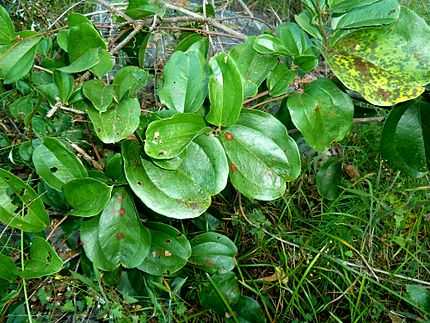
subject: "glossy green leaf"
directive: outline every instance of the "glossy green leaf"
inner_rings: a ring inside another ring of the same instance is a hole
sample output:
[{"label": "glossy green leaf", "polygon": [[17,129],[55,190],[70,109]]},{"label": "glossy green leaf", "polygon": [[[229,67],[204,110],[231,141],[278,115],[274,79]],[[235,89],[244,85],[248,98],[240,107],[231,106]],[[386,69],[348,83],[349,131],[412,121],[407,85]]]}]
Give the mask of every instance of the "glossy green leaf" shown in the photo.
[{"label": "glossy green leaf", "polygon": [[206,232],[195,237],[190,241],[192,249],[192,255],[189,261],[207,272],[212,273],[220,272],[221,273],[233,270],[236,264],[236,260],[235,257],[238,250],[234,243],[226,236],[213,232]]},{"label": "glossy green leaf", "polygon": [[267,79],[267,83],[270,95],[275,97],[283,95],[289,92],[289,88],[293,83],[297,75],[295,71],[289,69],[286,64],[278,64],[269,75]]},{"label": "glossy green leaf", "polygon": [[95,48],[92,48],[87,51],[75,60],[69,65],[58,69],[60,71],[71,74],[85,71],[93,67],[99,63],[100,61],[99,53],[99,49]]},{"label": "glossy green leaf", "polygon": [[403,171],[410,176],[419,177],[425,175],[428,171],[428,166],[430,162],[430,103],[419,100],[415,100],[394,107],[385,123],[382,135],[381,150],[384,158],[388,159],[393,166]]},{"label": "glossy green leaf", "polygon": [[74,179],[82,178],[87,176],[87,171],[81,161],[60,141],[54,138],[46,137],[38,147],[34,150],[32,159],[37,173],[51,188],[61,191],[64,184],[65,184]]},{"label": "glossy green leaf", "polygon": [[10,84],[19,80],[27,75],[30,71],[33,65],[38,46],[42,37],[32,36],[22,39],[15,43],[5,51],[0,53],[0,79],[4,79],[4,84]]},{"label": "glossy green leaf", "polygon": [[153,159],[154,164],[164,169],[169,170],[177,170],[180,166],[182,163],[184,159],[185,151],[182,152],[182,153],[175,157],[170,159]]},{"label": "glossy green leaf", "polygon": [[273,200],[282,196],[285,191],[285,181],[297,178],[300,173],[300,155],[295,141],[290,137],[284,125],[270,114],[260,111],[245,110],[236,124],[223,131],[220,138],[225,149],[230,165],[230,180],[235,188],[247,197],[262,200]]},{"label": "glossy green leaf", "polygon": [[279,38],[273,35],[268,34],[265,34],[258,36],[255,41],[253,46],[255,50],[259,53],[263,55],[272,55],[281,56],[285,55],[285,56],[289,55],[289,53]]},{"label": "glossy green leaf", "polygon": [[89,80],[84,83],[83,88],[83,93],[88,100],[90,100],[94,108],[100,112],[106,112],[112,103],[114,94],[113,87],[109,85],[106,85],[103,81],[97,80]]},{"label": "glossy green leaf", "polygon": [[[129,184],[134,192],[142,201],[148,207],[158,213],[168,217],[180,219],[192,218],[197,217],[206,211],[211,202],[210,194],[206,192],[187,174],[179,170],[173,171],[169,171],[158,167],[149,161],[142,159],[140,155],[142,151],[141,147],[135,142],[124,142],[122,146],[122,152],[126,177]],[[203,180],[207,174],[202,174]]]},{"label": "glossy green leaf", "polygon": [[[321,40],[322,40],[323,36],[322,38],[321,32],[318,28],[314,23],[313,18],[314,18],[310,10],[304,9],[299,15],[295,15],[295,20],[298,25],[305,31],[310,35],[316,39]],[[346,0],[349,1],[351,0]],[[357,0],[360,1],[362,0]]]},{"label": "glossy green leaf", "polygon": [[148,230],[140,222],[136,208],[134,204],[132,196],[123,188],[114,190],[110,201],[101,215],[99,220],[98,235],[100,247],[107,260],[117,266],[120,264],[127,268],[134,268],[141,264],[144,259],[148,256],[151,244],[151,235]]},{"label": "glossy green leaf", "polygon": [[254,50],[255,37],[249,37],[245,43],[233,47],[230,51],[230,55],[236,63],[237,66],[242,76],[244,83],[244,94],[245,98],[255,96],[258,92],[259,87],[276,65],[277,61],[276,57],[269,55],[263,55]]},{"label": "glossy green leaf", "polygon": [[49,218],[42,201],[41,197],[27,184],[18,177],[3,169],[0,169],[0,221],[4,224],[10,227],[19,229],[26,232],[40,232],[48,226],[49,222]]},{"label": "glossy green leaf", "polygon": [[[11,257],[10,257],[0,254],[0,279],[3,279],[11,282],[16,279],[16,278],[18,274],[18,270],[14,262]],[[2,8],[0,5],[0,13],[1,15],[1,10]],[[1,16],[0,14],[0,18],[1,20]]]},{"label": "glossy green leaf", "polygon": [[177,113],[171,117],[151,122],[146,131],[145,151],[148,156],[158,159],[170,159],[179,155],[189,145],[192,140],[204,132],[208,129],[202,116],[196,113]]},{"label": "glossy green leaf", "polygon": [[235,123],[238,119],[241,111],[244,99],[244,94],[243,81],[239,70],[236,65],[232,57],[224,53],[219,53],[212,58],[209,63],[211,70],[211,75],[209,79],[209,97],[211,105],[210,110],[206,118],[208,122],[216,126],[228,126]]},{"label": "glossy green leaf", "polygon": [[81,223],[80,230],[80,236],[86,256],[91,260],[95,267],[104,271],[111,271],[115,269],[116,265],[108,260],[102,251],[98,237],[99,223],[99,217],[94,217],[87,221]]},{"label": "glossy green leaf", "polygon": [[407,285],[406,288],[406,297],[414,304],[419,308],[427,312],[428,314],[430,311],[430,290],[427,288],[421,285]]},{"label": "glossy green leaf", "polygon": [[34,103],[35,101],[32,95],[26,95],[28,96],[21,97],[14,101],[9,105],[9,111],[12,116],[18,121],[20,121],[26,123],[29,117],[33,113]]},{"label": "glossy green leaf", "polygon": [[[232,306],[233,311],[236,313],[239,323],[265,323],[266,321],[265,315],[261,307],[257,301],[252,298],[245,296],[241,296],[236,304]],[[231,317],[226,320],[227,323],[232,323],[236,321]]]},{"label": "glossy green leaf", "polygon": [[[94,26],[83,16],[83,19],[79,18],[78,21],[71,21],[71,18],[80,16],[75,14],[74,16],[69,16],[69,25],[71,24],[69,29],[68,42],[67,46],[70,59],[71,62],[74,62],[81,59],[81,58],[85,53],[92,52],[99,49],[106,50],[107,48],[106,44],[100,34]],[[94,66],[90,66],[89,68]]]},{"label": "glossy green leaf", "polygon": [[208,87],[208,68],[207,63],[201,54],[197,51],[192,51],[182,52],[178,51],[171,56],[164,68],[163,75],[163,85],[159,92],[160,101],[170,109],[180,112],[195,112],[201,108],[207,95]]},{"label": "glossy green leaf", "polygon": [[115,93],[116,100],[119,102],[127,95],[130,97],[136,97],[137,91],[145,86],[147,82],[149,77],[148,73],[144,70],[135,66],[127,66],[119,70],[115,77],[113,82],[113,86]]},{"label": "glossy green leaf", "polygon": [[126,14],[135,19],[139,19],[145,17],[153,15],[163,15],[165,8],[163,2],[160,0],[129,0],[127,9]]},{"label": "glossy green leaf", "polygon": [[55,84],[56,85],[58,89],[59,97],[63,103],[68,103],[68,101],[73,92],[74,84],[74,80],[72,76],[66,73],[59,71],[55,71],[53,76]]},{"label": "glossy green leaf", "polygon": [[60,30],[57,35],[57,38],[56,38],[58,46],[63,50],[63,51],[68,52],[68,42],[69,30]]},{"label": "glossy green leaf", "polygon": [[138,99],[124,99],[117,105],[112,106],[109,110],[103,113],[100,113],[96,110],[90,107],[88,107],[87,111],[96,133],[100,140],[105,143],[115,143],[127,138],[135,132],[139,125],[140,121],[140,105]]},{"label": "glossy green leaf", "polygon": [[360,28],[394,23],[399,18],[400,10],[400,5],[398,0],[381,0],[365,5],[361,4],[352,8],[341,15],[332,19],[332,29],[337,29]]},{"label": "glossy green leaf", "polygon": [[367,6],[376,2],[381,1],[379,0],[328,0],[328,4],[332,12],[337,13],[342,13],[355,9],[365,6]]},{"label": "glossy green leaf", "polygon": [[8,13],[4,7],[0,5],[0,45],[8,45],[14,41],[15,39],[16,34],[15,33],[15,29],[12,21]]},{"label": "glossy green leaf", "polygon": [[343,92],[331,81],[327,79],[319,79],[306,86],[303,94],[296,93],[288,98],[288,108],[290,112],[293,123],[300,131],[309,145],[318,151],[322,151],[330,146],[333,142],[341,140],[351,131],[354,108],[351,98]]},{"label": "glossy green leaf", "polygon": [[320,195],[324,198],[328,200],[335,200],[339,195],[339,186],[341,182],[342,176],[342,170],[341,163],[335,157],[324,162],[321,166],[317,173],[316,178],[316,182],[318,191]]},{"label": "glossy green leaf", "polygon": [[122,157],[120,153],[115,153],[115,154],[107,158],[106,163],[105,174],[112,179],[120,182],[124,182],[126,181],[124,173],[123,165],[123,161]]},{"label": "glossy green leaf", "polygon": [[99,78],[101,78],[107,74],[107,73],[111,72],[115,64],[114,59],[110,53],[105,49],[101,48],[99,48],[98,53],[99,57],[99,61],[95,66],[90,69],[93,74]]},{"label": "glossy green leaf", "polygon": [[209,38],[199,33],[190,32],[192,33],[187,33],[186,36],[182,37],[178,43],[175,49],[175,52],[180,51],[185,52],[189,50],[195,50],[201,54],[204,58],[206,58],[208,54]]},{"label": "glossy green leaf", "polygon": [[186,265],[187,262],[191,255],[191,247],[187,237],[175,228],[166,224],[151,222],[146,224],[151,233],[152,239],[149,255],[145,259],[138,268],[139,269],[151,275],[159,276],[166,275],[170,275],[176,272]]},{"label": "glossy green leaf", "polygon": [[337,77],[343,82],[345,86],[359,93],[372,104],[384,106],[389,106],[415,98],[424,93],[424,85],[430,82],[430,28],[423,19],[407,8],[402,7],[400,17],[396,23],[386,27],[359,30],[344,37],[329,49],[325,55],[330,67]]},{"label": "glossy green leaf", "polygon": [[203,307],[216,311],[219,315],[224,315],[229,312],[225,302],[229,305],[236,304],[240,299],[240,290],[238,280],[233,272],[226,272],[228,273],[216,274],[208,278],[209,282],[203,285],[199,294],[200,302]]},{"label": "glossy green leaf", "polygon": [[63,262],[54,249],[45,239],[37,236],[36,235],[33,239],[30,250],[30,254],[29,258],[25,263],[24,270],[20,274],[21,277],[28,279],[40,278],[46,276],[52,275],[60,271],[63,267]]},{"label": "glossy green leaf", "polygon": [[83,217],[90,217],[101,213],[111,198],[112,187],[96,179],[90,178],[81,178],[70,181],[63,186],[63,190],[65,198],[68,204],[73,208],[70,212],[71,215]]}]

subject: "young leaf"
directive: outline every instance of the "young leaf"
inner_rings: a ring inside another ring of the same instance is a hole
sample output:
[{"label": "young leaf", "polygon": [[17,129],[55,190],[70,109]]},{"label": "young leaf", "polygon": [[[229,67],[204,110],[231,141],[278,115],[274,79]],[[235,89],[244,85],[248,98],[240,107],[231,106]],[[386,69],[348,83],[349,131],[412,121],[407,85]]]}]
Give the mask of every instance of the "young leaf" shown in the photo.
[{"label": "young leaf", "polygon": [[137,268],[151,275],[159,276],[166,275],[170,275],[176,272],[186,265],[187,262],[191,255],[191,247],[187,237],[175,228],[166,224],[152,222],[147,224],[152,236],[152,241],[149,255],[145,259]]},{"label": "young leaf", "polygon": [[85,71],[93,67],[99,63],[100,61],[99,53],[99,49],[95,48],[92,48],[87,51],[75,60],[69,65],[64,67],[59,68],[58,70],[62,72],[71,74]]},{"label": "young leaf", "polygon": [[[249,297],[245,296],[240,296],[238,302],[232,306],[232,308],[236,314],[240,323],[265,323],[266,321],[265,315],[261,307],[257,301]],[[231,323],[235,322],[232,317],[226,320],[227,323]]]},{"label": "young leaf", "polygon": [[209,80],[209,97],[211,105],[210,110],[206,118],[209,123],[219,127],[222,126],[228,126],[235,123],[238,119],[241,111],[244,99],[244,91],[242,77],[233,59],[228,55],[224,53],[219,53],[210,60],[210,66],[212,73]]},{"label": "young leaf", "polygon": [[0,5],[0,45],[8,45],[14,41],[15,39],[16,34],[15,33],[15,29],[12,21],[8,13],[4,7]]},{"label": "young leaf", "polygon": [[203,117],[196,113],[177,113],[171,117],[151,122],[146,131],[145,151],[148,156],[157,159],[170,159],[179,155],[189,145],[191,141],[206,130],[208,129],[204,120]]},{"label": "young leaf", "polygon": [[52,275],[60,271],[63,267],[63,262],[54,249],[45,239],[37,236],[36,235],[33,239],[30,250],[30,255],[29,259],[25,263],[24,270],[19,274],[22,278],[31,279],[36,278],[40,278],[46,276]]},{"label": "young leaf", "polygon": [[238,280],[233,272],[228,272],[226,273],[218,274],[208,277],[210,283],[206,283],[203,285],[199,294],[200,302],[203,307],[214,310],[220,315],[224,315],[229,312],[227,305],[226,307],[226,303],[230,306],[237,303],[240,299],[240,290]]},{"label": "young leaf", "polygon": [[423,19],[407,8],[402,6],[400,16],[397,22],[387,27],[362,29],[345,36],[329,49],[325,55],[331,69],[346,87],[359,93],[373,105],[388,106],[416,98],[424,92],[424,86],[430,81],[430,28]]},{"label": "young leaf", "polygon": [[379,1],[372,1],[373,3],[366,5],[360,4],[348,10],[341,15],[332,19],[332,29],[344,29],[368,27],[394,23],[399,18],[400,10],[400,5],[398,0],[383,0]]},{"label": "young leaf", "polygon": [[0,53],[0,79],[4,79],[4,84],[10,84],[19,80],[26,76],[30,71],[34,63],[34,60],[41,37],[39,37],[32,35],[17,42],[3,52]]},{"label": "young leaf", "polygon": [[104,82],[97,80],[91,80],[85,82],[83,86],[83,93],[87,99],[89,99],[95,108],[100,112],[106,112],[112,103],[113,99],[113,87],[109,85],[104,84]]},{"label": "young leaf", "polygon": [[[16,278],[18,274],[18,270],[14,262],[11,257],[10,257],[0,254],[0,279],[3,279],[8,281],[11,282],[16,279]],[[0,13],[2,12],[1,11],[2,7],[0,5]],[[1,15],[0,15],[0,19],[1,19]]]},{"label": "young leaf", "polygon": [[289,90],[289,86],[293,83],[297,75],[295,71],[291,70],[284,64],[278,64],[272,71],[269,75],[267,80],[267,84],[269,91],[270,95],[274,97],[279,96],[286,94]]},{"label": "young leaf", "polygon": [[249,37],[245,43],[240,45],[234,46],[230,51],[230,55],[236,63],[244,81],[244,98],[255,96],[258,92],[259,87],[276,65],[277,61],[276,57],[269,55],[263,55],[254,50],[255,37]]},{"label": "young leaf", "polygon": [[111,197],[112,187],[107,185],[99,180],[87,177],[89,178],[81,178],[70,181],[63,186],[63,190],[65,198],[68,204],[73,208],[70,212],[71,215],[83,217],[89,217],[97,215],[105,208]]},{"label": "young leaf", "polygon": [[55,71],[53,76],[56,87],[57,85],[59,97],[60,98],[62,102],[67,104],[69,99],[73,92],[74,82],[74,80],[72,76],[66,73],[59,71]]},{"label": "young leaf", "polygon": [[221,273],[233,270],[236,264],[235,256],[236,256],[238,250],[234,243],[226,236],[213,232],[206,232],[195,237],[190,241],[192,249],[192,255],[189,261],[193,264],[210,273],[215,273],[219,272]]},{"label": "young leaf", "polygon": [[208,68],[207,63],[201,54],[197,51],[178,52],[171,56],[164,68],[163,75],[163,86],[159,92],[160,101],[170,109],[180,112],[196,112],[201,108],[207,95],[208,87]]},{"label": "young leaf", "polygon": [[138,266],[147,256],[149,252],[151,243],[151,233],[139,222],[138,214],[132,198],[125,188],[121,188],[115,190],[109,203],[104,210],[100,217],[98,231],[98,235],[100,247],[107,260],[117,266],[120,264],[127,268],[133,268]]},{"label": "young leaf", "polygon": [[317,173],[316,178],[316,182],[318,191],[322,197],[330,201],[334,200],[338,197],[339,193],[339,187],[342,177],[342,170],[341,163],[335,157],[326,161],[320,168]]},{"label": "young leaf", "polygon": [[390,113],[385,123],[382,135],[381,150],[384,158],[388,159],[393,166],[403,171],[410,176],[419,177],[424,176],[428,171],[428,167],[430,160],[430,103],[420,100],[415,100],[394,107]]},{"label": "young leaf", "polygon": [[[122,153],[124,160],[124,167],[127,180],[133,191],[142,201],[148,207],[158,213],[168,217],[180,219],[192,218],[197,217],[206,211],[210,205],[211,201],[209,193],[204,192],[201,187],[186,174],[182,173],[179,169],[176,171],[167,171],[140,157],[141,151],[141,147],[135,142],[128,141],[123,143],[122,148]],[[205,178],[206,174],[202,174],[202,178]]]},{"label": "young leaf", "polygon": [[0,221],[4,224],[10,227],[19,229],[26,232],[39,232],[45,229],[49,224],[49,218],[42,201],[41,197],[27,184],[18,177],[3,169],[0,169]]},{"label": "young leaf", "polygon": [[56,190],[61,191],[64,184],[74,179],[82,178],[88,176],[87,171],[82,163],[62,142],[55,138],[46,137],[39,146],[37,146],[33,153],[32,159],[37,173],[49,186]]},{"label": "young leaf", "polygon": [[230,180],[236,189],[248,197],[260,200],[273,200],[282,196],[286,188],[285,181],[297,178],[300,173],[300,156],[296,143],[288,134],[284,125],[270,114],[259,111],[243,111],[237,123],[223,131],[220,138],[226,152],[230,165]]},{"label": "young leaf", "polygon": [[86,256],[89,258],[96,268],[105,271],[112,271],[116,268],[115,264],[109,261],[102,251],[100,245],[98,237],[99,217],[94,217],[87,221],[81,223],[80,230],[80,236]]},{"label": "young leaf", "polygon": [[346,94],[337,88],[333,82],[327,79],[319,79],[306,86],[303,94],[294,94],[288,98],[288,108],[290,112],[293,123],[300,131],[309,145],[318,151],[322,151],[330,146],[333,142],[342,140],[349,132],[352,126],[354,107],[351,98]]},{"label": "young leaf", "polygon": [[139,101],[136,99],[124,99],[117,105],[115,105],[105,112],[101,113],[90,107],[87,108],[88,115],[94,127],[96,133],[100,140],[106,144],[118,142],[133,134],[139,126],[140,118],[140,106]]},{"label": "young leaf", "polygon": [[116,75],[113,82],[113,86],[115,93],[116,100],[119,102],[127,95],[132,98],[136,97],[137,91],[141,88],[145,86],[149,78],[148,73],[144,70],[135,66],[126,66],[121,69]]}]

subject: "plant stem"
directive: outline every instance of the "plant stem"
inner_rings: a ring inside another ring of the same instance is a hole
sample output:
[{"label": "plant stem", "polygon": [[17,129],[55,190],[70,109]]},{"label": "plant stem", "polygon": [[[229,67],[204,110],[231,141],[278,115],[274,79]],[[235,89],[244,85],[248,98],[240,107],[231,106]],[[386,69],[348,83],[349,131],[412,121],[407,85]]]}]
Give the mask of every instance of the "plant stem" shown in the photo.
[{"label": "plant stem", "polygon": [[[30,308],[28,296],[26,282],[25,278],[22,278],[23,287],[25,302],[27,314],[28,319],[29,323],[33,323]],[[21,231],[21,240],[20,244],[21,254],[21,269],[24,273],[25,268],[24,261],[24,234],[22,230]]]}]

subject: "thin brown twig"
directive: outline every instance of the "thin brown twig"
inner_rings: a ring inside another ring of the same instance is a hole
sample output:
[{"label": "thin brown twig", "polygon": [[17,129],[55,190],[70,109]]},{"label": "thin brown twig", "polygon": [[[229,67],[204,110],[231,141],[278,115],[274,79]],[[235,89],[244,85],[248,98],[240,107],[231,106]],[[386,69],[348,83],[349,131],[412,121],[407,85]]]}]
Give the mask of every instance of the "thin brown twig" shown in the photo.
[{"label": "thin brown twig", "polygon": [[68,219],[68,215],[64,216],[61,220],[56,223],[48,235],[46,239],[46,240],[50,240],[53,235],[55,232],[61,225],[62,224]]},{"label": "thin brown twig", "polygon": [[99,170],[103,170],[103,168],[104,168],[102,164],[98,162],[92,157],[87,153],[80,147],[74,143],[70,143],[71,147],[75,150],[88,162],[92,164],[95,169]]}]

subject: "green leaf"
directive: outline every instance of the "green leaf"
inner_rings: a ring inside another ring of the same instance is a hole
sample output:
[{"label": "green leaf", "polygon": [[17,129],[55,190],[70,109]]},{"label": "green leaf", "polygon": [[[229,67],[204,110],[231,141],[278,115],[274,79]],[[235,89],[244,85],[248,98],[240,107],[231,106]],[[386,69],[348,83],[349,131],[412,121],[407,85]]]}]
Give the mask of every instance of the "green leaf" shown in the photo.
[{"label": "green leaf", "polygon": [[101,249],[100,244],[98,237],[99,217],[94,217],[87,221],[81,223],[80,230],[80,236],[86,256],[89,258],[96,268],[105,271],[112,271],[115,269],[116,265],[108,260],[104,254]]},{"label": "green leaf", "polygon": [[197,51],[191,51],[183,52],[177,51],[171,56],[164,68],[163,75],[163,85],[159,92],[160,101],[170,109],[180,112],[195,112],[201,108],[207,95],[208,87],[208,68],[207,63],[201,54]]},{"label": "green leaf", "polygon": [[115,93],[116,100],[119,102],[127,95],[130,97],[136,97],[137,91],[145,86],[149,78],[148,73],[144,70],[135,66],[125,66],[117,73],[113,82],[113,86]]},{"label": "green leaf", "polygon": [[63,185],[72,180],[87,177],[87,171],[82,163],[62,142],[55,138],[46,137],[38,147],[34,150],[32,159],[37,173],[50,187],[58,191],[62,190]]},{"label": "green leaf", "polygon": [[58,45],[63,51],[68,52],[68,44],[69,30],[62,30],[58,32],[56,40]]},{"label": "green leaf", "polygon": [[264,35],[257,36],[257,37],[254,43],[254,50],[263,55],[264,55],[286,56],[290,54],[289,53],[279,38],[273,35],[267,34],[262,34]]},{"label": "green leaf", "polygon": [[14,41],[16,36],[15,29],[12,21],[8,13],[4,7],[0,5],[0,45],[8,45]]},{"label": "green leaf", "polygon": [[185,152],[184,150],[181,154],[175,157],[174,158],[161,160],[162,159],[154,159],[152,160],[154,164],[164,169],[169,170],[177,170],[180,166],[182,163],[184,159]]},{"label": "green leaf", "polygon": [[430,135],[429,131],[430,127],[430,103],[420,100],[414,100],[394,107],[390,113],[385,123],[382,135],[381,148],[383,157],[389,160],[392,166],[401,170],[410,176],[421,177],[425,175],[428,171],[428,166],[430,162]]},{"label": "green leaf", "polygon": [[63,190],[65,198],[68,204],[73,208],[70,212],[71,215],[83,217],[89,217],[97,215],[105,208],[111,197],[112,187],[96,179],[90,178],[81,178],[70,181],[63,186]]},{"label": "green leaf", "polygon": [[232,57],[224,53],[219,53],[212,58],[209,64],[212,72],[209,81],[209,97],[211,105],[210,110],[206,118],[209,123],[219,127],[222,126],[228,126],[235,123],[238,119],[241,111],[244,99],[244,91],[242,77]]},{"label": "green leaf", "polygon": [[112,70],[114,66],[114,60],[112,56],[107,50],[100,48],[98,52],[99,57],[99,61],[95,66],[90,69],[92,73],[98,77],[98,78],[102,78],[104,76]]},{"label": "green leaf", "polygon": [[[8,281],[11,282],[16,279],[16,278],[18,274],[18,270],[14,262],[11,257],[10,257],[0,254],[0,279],[3,279]],[[2,12],[1,11],[2,7],[0,5],[0,13]],[[0,15],[0,19],[1,19],[1,15]]]},{"label": "green leaf", "polygon": [[109,177],[114,180],[121,182],[125,182],[126,181],[124,173],[123,161],[122,157],[120,153],[116,153],[108,158],[107,158],[106,162],[105,175]]},{"label": "green leaf", "polygon": [[430,312],[430,290],[427,288],[423,286],[419,285],[407,285],[406,288],[406,295],[408,299],[418,307],[423,310],[427,312]]},{"label": "green leaf", "polygon": [[216,274],[208,278],[210,282],[203,285],[199,294],[200,302],[203,307],[214,310],[220,315],[224,315],[229,312],[226,303],[229,305],[235,304],[239,301],[240,297],[240,290],[238,280],[233,272],[226,272],[228,273]]},{"label": "green leaf", "polygon": [[299,15],[295,15],[295,20],[298,25],[311,36],[319,40],[322,40],[322,36],[320,31],[317,26],[313,23],[313,15],[309,10],[305,9]]},{"label": "green leaf", "polygon": [[59,97],[63,103],[67,103],[73,92],[74,82],[74,80],[72,76],[66,73],[59,71],[55,71],[54,74],[54,82],[58,89]]},{"label": "green leaf", "polygon": [[100,113],[96,110],[90,107],[88,107],[87,111],[96,133],[100,140],[106,144],[118,142],[133,134],[139,126],[140,118],[140,105],[138,99],[124,99],[119,104],[112,107],[107,111],[103,113]]},{"label": "green leaf", "polygon": [[146,131],[145,151],[148,156],[158,159],[170,159],[179,155],[189,145],[192,140],[208,129],[202,116],[195,113],[177,113],[171,117],[151,122]]},{"label": "green leaf", "polygon": [[290,112],[293,123],[300,131],[309,145],[318,151],[322,151],[329,147],[333,142],[342,140],[349,132],[352,126],[354,107],[351,98],[336,87],[332,81],[325,79],[319,79],[306,86],[303,94],[296,93],[288,98],[288,108]]},{"label": "green leaf", "polygon": [[[100,49],[105,50],[107,49],[106,43],[100,35],[96,28],[84,17],[75,14],[70,16],[69,17],[69,25],[71,25],[69,29],[68,42],[67,47],[71,63],[80,59],[85,53]],[[80,17],[75,22],[72,18]],[[88,69],[94,66],[91,66],[86,69]]]},{"label": "green leaf", "polygon": [[290,137],[284,125],[270,114],[260,111],[245,110],[236,124],[223,131],[220,138],[226,152],[230,165],[230,180],[235,188],[247,197],[262,200],[273,200],[282,196],[286,190],[285,181],[297,178],[300,173],[300,155],[295,141]]},{"label": "green leaf", "polygon": [[416,98],[424,92],[424,85],[430,82],[430,28],[423,19],[407,8],[402,7],[400,17],[397,22],[387,27],[362,29],[349,34],[338,41],[329,49],[325,55],[331,69],[346,87],[359,93],[367,100],[374,105],[389,106]]},{"label": "green leaf", "polygon": [[99,220],[98,235],[100,247],[107,260],[117,266],[122,265],[127,268],[134,268],[141,264],[144,259],[148,256],[151,244],[151,235],[148,230],[140,223],[137,211],[134,204],[132,196],[124,188],[114,189],[111,200],[101,215]]},{"label": "green leaf", "polygon": [[[265,323],[266,321],[265,315],[261,307],[257,301],[249,297],[245,296],[241,296],[238,302],[232,306],[232,308],[238,317],[237,318],[240,323]],[[229,323],[235,322],[232,318],[228,318],[226,322]]]},{"label": "green leaf", "polygon": [[112,103],[114,94],[113,87],[109,85],[106,85],[103,81],[97,80],[91,80],[85,82],[83,86],[83,93],[87,99],[89,99],[93,105],[94,108],[100,112],[106,112]]},{"label": "green leaf", "polygon": [[259,87],[276,65],[277,61],[276,57],[269,55],[263,55],[254,50],[255,37],[249,37],[245,43],[233,47],[230,51],[230,55],[235,62],[241,74],[244,81],[244,94],[245,98],[255,96],[258,92]]},{"label": "green leaf", "polygon": [[349,11],[355,9],[365,6],[367,6],[376,2],[378,2],[381,0],[328,0],[328,4],[332,12],[337,13],[344,13]]},{"label": "green leaf", "polygon": [[289,86],[292,85],[297,75],[295,71],[289,69],[286,64],[278,64],[269,75],[267,80],[267,84],[269,91],[270,95],[275,97],[283,95],[289,92]]},{"label": "green leaf", "polygon": [[28,96],[21,97],[14,101],[9,105],[9,111],[10,113],[16,120],[21,121],[27,124],[27,121],[33,112],[34,105],[34,101],[35,101],[32,95],[26,95]]},{"label": "green leaf", "polygon": [[20,274],[21,277],[27,279],[41,278],[42,277],[52,275],[62,270],[63,266],[63,262],[54,249],[45,239],[37,236],[36,235],[33,239],[30,250],[30,255],[29,259],[25,263],[24,270]]},{"label": "green leaf", "polygon": [[4,224],[10,227],[19,229],[26,232],[39,232],[46,228],[49,224],[49,218],[44,206],[41,198],[31,187],[16,176],[3,169],[0,169],[0,221]]},{"label": "green leaf", "polygon": [[230,271],[234,269],[236,262],[235,257],[238,251],[234,243],[226,236],[213,232],[206,232],[195,237],[190,241],[192,249],[192,255],[189,261],[207,272],[212,273],[220,272],[221,273]]},{"label": "green leaf", "polygon": [[87,51],[75,60],[69,65],[58,69],[60,71],[71,74],[85,71],[93,67],[99,63],[100,61],[99,53],[99,49],[95,48],[92,48]]},{"label": "green leaf", "polygon": [[335,157],[326,161],[320,168],[317,173],[316,178],[316,182],[318,191],[321,196],[326,199],[331,201],[336,199],[339,195],[339,186],[341,182],[342,176],[342,170],[341,163]]},{"label": "green leaf", "polygon": [[149,255],[145,259],[138,268],[139,269],[151,275],[160,276],[173,274],[185,266],[191,255],[191,247],[187,237],[175,228],[169,225],[161,223],[150,222],[146,224],[151,233],[152,241]]},{"label": "green leaf", "polygon": [[175,52],[180,51],[185,52],[189,50],[195,50],[201,54],[204,58],[206,58],[208,54],[209,38],[199,33],[190,32],[192,33],[188,33],[183,37],[181,38],[177,45],[175,49]]},{"label": "green leaf", "polygon": [[331,25],[332,29],[337,29],[360,28],[395,23],[399,17],[400,11],[400,5],[398,0],[380,0],[366,5],[360,4],[360,5],[350,9],[341,15],[332,19]]},{"label": "green leaf", "polygon": [[[197,167],[195,172],[185,169],[189,173],[186,173],[179,168],[175,171],[169,171],[158,167],[149,161],[140,158],[141,148],[136,142],[124,142],[122,146],[122,153],[124,160],[124,167],[127,180],[134,192],[142,201],[148,207],[158,213],[168,217],[180,219],[192,218],[197,217],[206,211],[211,202],[210,193],[204,191],[195,180],[196,176],[201,176],[200,180],[204,180],[207,175],[199,172],[201,168]],[[205,164],[211,162],[206,160]],[[221,175],[224,171],[219,171]]]},{"label": "green leaf", "polygon": [[157,15],[162,16],[165,10],[164,3],[160,0],[129,0],[127,9],[126,14],[135,19],[139,19],[145,17],[153,15]]},{"label": "green leaf", "polygon": [[34,63],[35,56],[37,52],[38,45],[41,41],[41,37],[37,37],[33,35],[22,39],[14,44],[5,51],[0,53],[0,79],[4,79],[4,84],[10,84],[19,80],[26,76],[30,71]]}]

